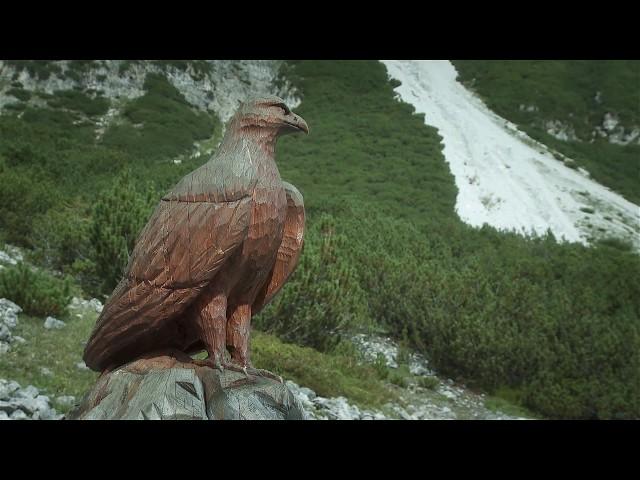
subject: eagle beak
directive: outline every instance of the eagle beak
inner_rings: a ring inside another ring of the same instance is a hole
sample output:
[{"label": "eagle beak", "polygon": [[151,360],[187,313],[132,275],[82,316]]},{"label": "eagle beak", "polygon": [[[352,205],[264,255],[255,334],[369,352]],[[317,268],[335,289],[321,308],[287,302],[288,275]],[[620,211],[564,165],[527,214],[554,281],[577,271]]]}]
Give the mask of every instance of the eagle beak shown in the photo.
[{"label": "eagle beak", "polygon": [[301,117],[292,112],[286,117],[285,123],[289,125],[297,130],[305,132],[307,135],[309,132],[309,128],[305,120]]}]

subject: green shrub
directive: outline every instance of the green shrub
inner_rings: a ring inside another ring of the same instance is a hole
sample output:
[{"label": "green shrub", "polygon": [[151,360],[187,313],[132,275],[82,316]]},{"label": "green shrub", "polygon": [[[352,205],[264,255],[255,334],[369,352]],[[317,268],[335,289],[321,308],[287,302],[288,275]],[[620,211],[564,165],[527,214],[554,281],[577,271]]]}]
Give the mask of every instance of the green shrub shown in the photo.
[{"label": "green shrub", "polygon": [[31,93],[29,91],[25,90],[22,88],[13,88],[9,90],[8,89],[7,93],[24,102],[28,101],[31,97]]},{"label": "green shrub", "polygon": [[396,358],[396,362],[400,365],[409,365],[411,358],[411,349],[403,341],[398,347]]},{"label": "green shrub", "polygon": [[71,298],[71,281],[67,278],[62,280],[38,270],[33,270],[22,262],[14,266],[6,267],[0,271],[0,298],[7,298],[20,306],[26,314],[40,317],[47,316],[63,316]]},{"label": "green shrub", "polygon": [[391,370],[388,378],[391,383],[398,386],[402,388],[407,388],[410,384],[410,379],[406,375],[401,372],[395,370]]},{"label": "green shrub", "polygon": [[53,108],[63,108],[81,112],[88,116],[97,116],[106,114],[109,108],[110,103],[108,99],[98,96],[92,98],[83,92],[75,90],[60,90],[55,92],[48,102],[49,106]]},{"label": "green shrub", "polygon": [[633,245],[630,240],[625,240],[613,237],[603,237],[605,238],[600,238],[595,241],[598,244],[607,247],[615,248],[623,251],[632,252],[633,250]]},{"label": "green shrub", "polygon": [[22,246],[32,246],[31,236],[33,219],[35,215],[44,213],[57,199],[57,193],[54,187],[40,175],[29,173],[25,168],[7,166],[5,162],[0,161],[0,204],[0,228],[6,235],[6,242]]},{"label": "green shrub", "polygon": [[151,210],[157,201],[155,190],[149,187],[141,191],[132,179],[130,170],[124,170],[115,180],[112,186],[99,195],[94,208],[89,233],[89,238],[94,249],[94,259],[97,272],[103,282],[103,289],[106,294],[113,289],[121,278],[138,235],[151,213]]},{"label": "green shrub", "polygon": [[522,391],[518,389],[503,387],[494,391],[492,395],[486,397],[485,402],[485,407],[493,412],[527,418],[538,418],[538,416],[526,408],[522,407],[524,400]]},{"label": "green shrub", "polygon": [[62,70],[58,62],[54,61],[34,60],[8,60],[4,62],[19,71],[23,70],[27,70],[32,77],[36,77],[40,80],[46,80],[53,74],[60,74]]},{"label": "green shrub", "polygon": [[386,358],[380,351],[377,355],[375,360],[372,365],[376,372],[379,379],[384,380],[389,377],[389,369],[387,365]]},{"label": "green shrub", "polygon": [[316,348],[322,351],[329,351],[341,342],[341,335],[364,326],[368,321],[366,314],[366,296],[359,286],[354,265],[341,255],[346,246],[346,237],[337,230],[334,218],[329,215],[322,215],[318,221],[311,224],[305,234],[305,243],[297,271],[292,276],[283,289],[255,320],[256,326],[266,332],[276,334],[284,340]]},{"label": "green shrub", "polygon": [[256,366],[284,376],[299,384],[312,389],[319,395],[327,397],[344,396],[366,408],[379,408],[387,402],[394,400],[394,396],[377,377],[374,368],[369,364],[361,364],[354,356],[335,353],[329,354],[319,352],[313,349],[283,342],[276,337],[254,330],[251,337],[252,345],[251,352],[252,360]]},{"label": "green shrub", "polygon": [[73,262],[89,260],[92,256],[92,246],[89,239],[89,233],[91,224],[86,205],[81,204],[72,206],[67,205],[51,208],[45,213],[35,218],[33,222],[33,231],[31,236],[35,257],[41,265],[51,269],[70,273]]},{"label": "green shrub", "polygon": [[417,382],[420,387],[427,389],[434,390],[440,383],[439,379],[437,377],[433,376],[419,376],[421,377],[417,377]]},{"label": "green shrub", "polygon": [[11,112],[18,112],[18,113],[22,112],[27,108],[26,104],[25,104],[21,102],[16,102],[18,103],[14,103],[6,104],[3,108]]}]

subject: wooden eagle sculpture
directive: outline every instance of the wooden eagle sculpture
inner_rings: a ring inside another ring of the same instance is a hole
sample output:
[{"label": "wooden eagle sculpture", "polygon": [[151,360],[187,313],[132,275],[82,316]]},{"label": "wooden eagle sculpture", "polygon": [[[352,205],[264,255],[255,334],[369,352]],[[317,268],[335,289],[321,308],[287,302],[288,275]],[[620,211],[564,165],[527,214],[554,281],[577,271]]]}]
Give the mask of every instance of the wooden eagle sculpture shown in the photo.
[{"label": "wooden eagle sculpture", "polygon": [[104,306],[84,351],[84,361],[92,370],[105,371],[154,352],[177,352],[189,355],[206,349],[209,358],[199,363],[221,369],[230,368],[258,374],[265,373],[252,367],[249,355],[250,318],[261,310],[282,287],[296,267],[303,243],[305,216],[302,196],[294,186],[281,180],[275,160],[276,139],[284,134],[309,131],[305,121],[291,111],[280,97],[268,96],[253,99],[242,104],[230,121],[218,150],[209,161],[184,177],[161,200],[137,240],[124,276]]}]

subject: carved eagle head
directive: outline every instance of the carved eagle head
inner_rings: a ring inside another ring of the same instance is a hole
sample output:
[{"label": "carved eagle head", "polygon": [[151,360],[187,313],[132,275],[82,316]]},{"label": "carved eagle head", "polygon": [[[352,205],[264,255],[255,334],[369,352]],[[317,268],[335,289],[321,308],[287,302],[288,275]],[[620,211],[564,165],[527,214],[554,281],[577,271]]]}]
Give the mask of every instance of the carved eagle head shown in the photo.
[{"label": "carved eagle head", "polygon": [[238,121],[243,128],[249,127],[255,127],[273,129],[277,136],[292,133],[303,132],[309,134],[309,129],[305,120],[291,111],[282,98],[275,96],[261,96],[252,98],[242,103],[236,115]]}]

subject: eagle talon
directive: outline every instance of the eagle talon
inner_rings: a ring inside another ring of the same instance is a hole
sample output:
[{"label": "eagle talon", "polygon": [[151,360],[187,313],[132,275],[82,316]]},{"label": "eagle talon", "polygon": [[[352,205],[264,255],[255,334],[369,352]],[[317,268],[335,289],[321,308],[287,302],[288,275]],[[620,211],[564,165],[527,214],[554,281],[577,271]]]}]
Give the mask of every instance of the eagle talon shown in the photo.
[{"label": "eagle talon", "polygon": [[283,378],[282,377],[278,375],[263,369],[252,369],[254,374],[254,375],[272,379],[277,381],[280,383],[284,384]]}]

